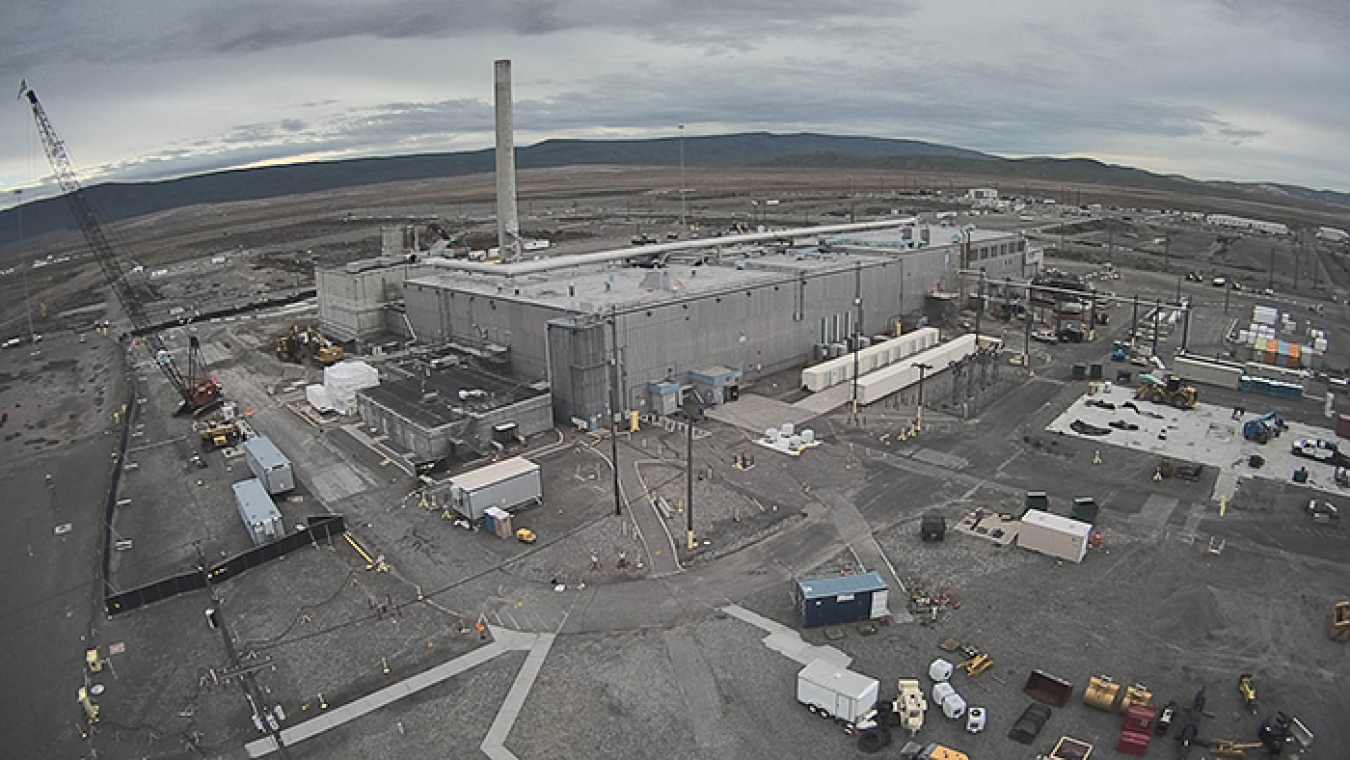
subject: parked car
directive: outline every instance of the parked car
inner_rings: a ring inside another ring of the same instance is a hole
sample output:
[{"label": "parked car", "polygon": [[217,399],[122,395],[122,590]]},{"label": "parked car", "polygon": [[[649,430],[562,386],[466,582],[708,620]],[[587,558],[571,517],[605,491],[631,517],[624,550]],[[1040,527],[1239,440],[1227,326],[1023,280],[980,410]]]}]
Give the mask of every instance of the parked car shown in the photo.
[{"label": "parked car", "polygon": [[1033,332],[1031,336],[1033,340],[1048,343],[1055,344],[1059,342],[1059,338],[1054,331],[1047,329],[1041,329]]}]

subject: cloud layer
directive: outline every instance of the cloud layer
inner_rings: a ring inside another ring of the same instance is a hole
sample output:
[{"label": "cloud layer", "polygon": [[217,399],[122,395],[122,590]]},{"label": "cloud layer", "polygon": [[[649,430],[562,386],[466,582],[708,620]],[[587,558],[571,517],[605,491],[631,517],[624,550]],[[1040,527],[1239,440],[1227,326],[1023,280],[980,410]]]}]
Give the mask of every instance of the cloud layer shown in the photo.
[{"label": "cloud layer", "polygon": [[[1350,5],[1332,0],[1293,0],[1275,7],[1252,0],[1145,0],[1116,4],[1062,0],[944,3],[933,0],[847,0],[830,4],[792,0],[524,0],[496,3],[466,0],[332,0],[146,3],[129,0],[54,0],[11,8],[0,34],[0,72],[16,84],[27,76],[90,179],[152,179],[231,167],[314,158],[482,148],[492,144],[492,59],[514,59],[517,143],[553,137],[668,136],[682,123],[691,135],[743,130],[804,131],[915,138],[1010,155],[1086,155],[1205,178],[1281,181],[1350,191],[1350,143],[1342,132],[1350,116],[1344,73],[1350,66]],[[0,115],[0,186],[23,186],[47,174],[28,112],[17,103]]]}]

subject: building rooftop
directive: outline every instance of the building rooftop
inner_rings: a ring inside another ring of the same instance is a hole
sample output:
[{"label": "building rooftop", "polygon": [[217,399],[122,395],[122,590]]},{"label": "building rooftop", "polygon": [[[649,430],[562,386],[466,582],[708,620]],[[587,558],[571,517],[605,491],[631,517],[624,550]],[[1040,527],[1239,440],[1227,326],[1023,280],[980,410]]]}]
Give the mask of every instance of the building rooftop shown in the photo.
[{"label": "building rooftop", "polygon": [[598,265],[551,271],[507,278],[468,272],[444,271],[409,279],[409,284],[438,287],[490,298],[552,307],[564,311],[588,313],[677,299],[694,294],[711,294],[717,291],[783,281],[786,275],[849,268],[857,261],[878,261],[882,256],[871,254],[824,253],[815,248],[796,248],[781,252],[747,248],[721,254],[720,262],[701,265],[675,264],[659,269]]},{"label": "building rooftop", "polygon": [[[832,235],[822,238],[823,242],[835,245],[868,246],[891,248],[908,248],[910,244],[919,239],[920,234],[915,227],[901,227],[893,229],[862,231]],[[929,225],[929,247],[941,247],[960,243],[962,228],[936,225]],[[975,228],[971,230],[971,243],[976,244],[1018,236],[1015,232]]]},{"label": "building rooftop", "polygon": [[458,422],[470,415],[509,405],[547,392],[505,377],[468,367],[459,366],[433,370],[427,375],[418,375],[382,383],[377,386],[361,390],[360,394],[423,427],[434,428]]},{"label": "building rooftop", "polygon": [[879,573],[874,572],[798,581],[804,599],[811,599],[837,596],[841,594],[846,594],[886,589],[887,585]]}]

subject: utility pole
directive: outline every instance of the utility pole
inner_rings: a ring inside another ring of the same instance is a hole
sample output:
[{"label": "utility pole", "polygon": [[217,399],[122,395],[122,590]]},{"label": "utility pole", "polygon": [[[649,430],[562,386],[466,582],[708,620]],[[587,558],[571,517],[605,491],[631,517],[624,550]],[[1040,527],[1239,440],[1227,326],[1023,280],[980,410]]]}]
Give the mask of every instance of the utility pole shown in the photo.
[{"label": "utility pole", "polygon": [[1135,347],[1135,340],[1137,333],[1139,300],[1137,293],[1133,299],[1133,310],[1131,326],[1130,341],[1131,347]]},{"label": "utility pole", "polygon": [[922,431],[923,388],[927,370],[933,369],[933,366],[925,363],[918,363],[914,365],[920,372],[918,384],[916,412],[916,423],[915,428],[918,433]]},{"label": "utility pole", "polygon": [[686,486],[686,502],[685,507],[686,515],[687,547],[690,551],[696,548],[694,528],[693,506],[694,462],[693,458],[694,422],[700,411],[701,402],[696,391],[691,389],[690,394],[686,399],[684,409],[687,425]]},{"label": "utility pole", "polygon": [[278,720],[285,717],[267,708],[258,689],[255,670],[240,671],[240,658],[230,634],[222,609],[223,600],[217,595],[215,587],[210,580],[210,573],[199,541],[193,541],[199,559],[198,571],[204,575],[212,606],[204,612],[210,626],[219,630],[230,662],[230,670],[240,678],[241,688],[257,723],[273,740],[281,757],[287,760],[291,760],[291,756],[281,737]]},{"label": "utility pole", "polygon": [[1031,339],[1033,323],[1032,296],[1032,289],[1029,280],[1024,295],[1024,309],[1025,325],[1024,348],[1024,361],[1028,371],[1028,377],[1034,377],[1034,369],[1032,368],[1031,345]]},{"label": "utility pole", "polygon": [[1153,325],[1152,348],[1152,353],[1155,358],[1158,355],[1157,348],[1159,334],[1161,307],[1161,299],[1156,299],[1155,304]]},{"label": "utility pole", "polygon": [[852,408],[852,413],[856,420],[858,412],[858,392],[859,356],[861,345],[861,338],[863,330],[863,313],[861,293],[861,262],[855,265],[855,296],[854,300],[855,314],[855,322],[853,334],[853,347]]},{"label": "utility pole", "polygon": [[618,347],[616,317],[611,308],[610,321],[612,346],[609,377],[610,390],[607,410],[609,421],[614,501],[616,517],[622,515],[617,438],[617,430],[616,417],[618,413]]}]

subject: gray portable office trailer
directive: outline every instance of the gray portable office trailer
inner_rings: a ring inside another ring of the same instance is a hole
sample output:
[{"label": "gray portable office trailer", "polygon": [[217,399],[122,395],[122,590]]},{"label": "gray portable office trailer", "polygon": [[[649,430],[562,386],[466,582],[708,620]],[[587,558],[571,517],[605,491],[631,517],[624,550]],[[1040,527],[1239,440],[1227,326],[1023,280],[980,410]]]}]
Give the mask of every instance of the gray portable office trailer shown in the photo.
[{"label": "gray portable office trailer", "polygon": [[285,535],[284,523],[281,515],[261,481],[255,478],[233,484],[233,490],[240,516],[254,544],[260,545],[279,538]]},{"label": "gray portable office trailer", "polygon": [[295,489],[295,482],[291,462],[276,446],[270,439],[264,436],[256,436],[246,440],[243,445],[246,461],[250,470],[263,484],[269,494],[279,494]]},{"label": "gray portable office trailer", "polygon": [[794,595],[804,628],[886,617],[888,613],[888,587],[878,572],[869,572],[860,574],[798,581],[794,591]]},{"label": "gray portable office trailer", "polygon": [[539,465],[523,457],[516,457],[450,477],[452,505],[456,512],[472,520],[482,519],[484,510],[490,507],[497,507],[509,511],[526,503],[542,501],[542,489]]}]

